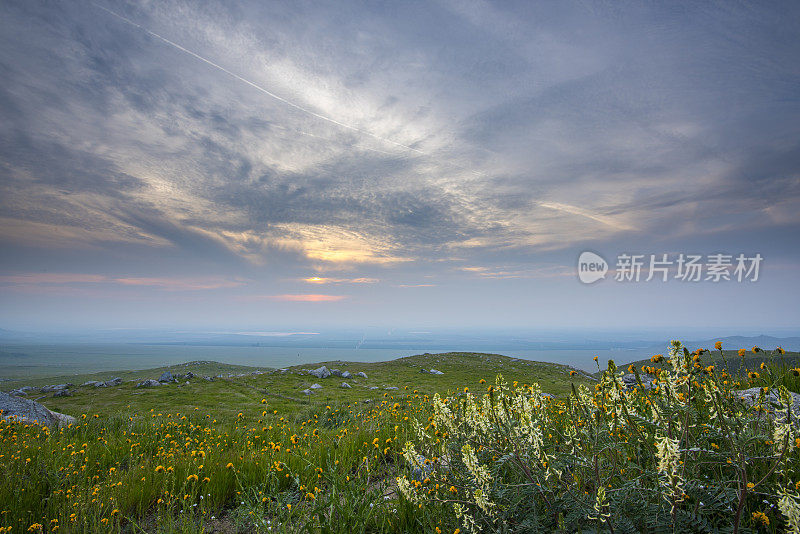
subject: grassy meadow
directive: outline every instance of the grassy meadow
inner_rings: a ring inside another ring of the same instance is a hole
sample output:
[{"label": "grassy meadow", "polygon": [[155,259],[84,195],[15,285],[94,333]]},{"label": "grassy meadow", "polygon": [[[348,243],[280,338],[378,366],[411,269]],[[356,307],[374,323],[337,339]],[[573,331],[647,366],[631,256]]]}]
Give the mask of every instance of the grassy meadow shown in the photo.
[{"label": "grassy meadow", "polygon": [[[800,524],[800,437],[795,426],[782,424],[780,403],[763,402],[750,408],[729,392],[752,384],[748,375],[729,376],[709,370],[712,354],[673,349],[670,366],[656,371],[655,387],[626,389],[613,362],[595,378],[563,366],[474,353],[427,354],[378,363],[325,362],[329,368],[366,373],[368,378],[315,378],[300,371],[320,364],[252,374],[255,369],[200,362],[144,371],[52,378],[48,383],[124,378],[122,386],[109,388],[77,387],[73,396],[40,399],[48,408],[78,417],[77,424],[56,429],[10,421],[0,423],[0,532],[478,532],[596,531],[607,532],[784,532]],[[136,380],[158,377],[165,370],[198,375],[187,382],[136,389]],[[324,386],[310,396],[301,392],[315,382]],[[442,370],[443,375],[421,374],[421,368]],[[203,374],[224,376],[207,382]],[[5,390],[24,383],[4,383]],[[756,381],[772,376],[762,371]]]}]

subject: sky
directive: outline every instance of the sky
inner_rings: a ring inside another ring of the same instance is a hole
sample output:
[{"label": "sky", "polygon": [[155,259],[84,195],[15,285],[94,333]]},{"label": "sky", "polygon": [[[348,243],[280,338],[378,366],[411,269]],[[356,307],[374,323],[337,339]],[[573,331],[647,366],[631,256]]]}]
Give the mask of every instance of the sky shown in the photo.
[{"label": "sky", "polygon": [[[347,2],[6,0],[0,4],[0,328],[32,330],[111,328],[225,329],[262,331],[342,327],[649,329],[716,328],[723,335],[797,328],[800,320],[800,61],[800,5],[796,2]],[[578,257],[584,250],[597,254],[609,264],[607,276],[589,285],[578,280]],[[706,270],[698,282],[680,279],[678,255],[699,255]],[[621,255],[641,255],[646,267],[640,280],[619,280]],[[705,279],[713,255],[727,256],[729,280]],[[737,257],[762,257],[758,270],[737,281],[734,270]],[[665,274],[646,281],[651,254],[672,262]]]}]

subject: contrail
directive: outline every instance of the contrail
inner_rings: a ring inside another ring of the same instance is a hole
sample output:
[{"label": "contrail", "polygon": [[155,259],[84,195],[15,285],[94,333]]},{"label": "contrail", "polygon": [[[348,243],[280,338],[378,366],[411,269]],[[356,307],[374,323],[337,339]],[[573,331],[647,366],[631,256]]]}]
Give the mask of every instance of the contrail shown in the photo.
[{"label": "contrail", "polygon": [[94,6],[159,40],[217,69],[267,95],[287,105],[317,118],[373,138],[422,155],[429,155],[420,150],[387,138],[384,138],[370,132],[338,121],[315,112],[273,93],[251,81],[176,43],[117,13],[94,2],[89,2]]}]

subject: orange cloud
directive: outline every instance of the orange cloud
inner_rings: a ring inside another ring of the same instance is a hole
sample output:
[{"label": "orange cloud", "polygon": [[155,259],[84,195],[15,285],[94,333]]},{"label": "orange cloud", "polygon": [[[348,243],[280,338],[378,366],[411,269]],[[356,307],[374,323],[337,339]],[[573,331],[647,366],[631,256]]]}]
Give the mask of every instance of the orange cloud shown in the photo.
[{"label": "orange cloud", "polygon": [[301,280],[307,283],[317,284],[340,283],[370,284],[379,282],[379,279],[373,278],[341,278],[319,277],[308,277]]},{"label": "orange cloud", "polygon": [[267,296],[266,298],[273,300],[293,302],[333,302],[342,300],[347,298],[347,296],[339,295],[313,294],[286,294],[282,295],[277,295]]}]

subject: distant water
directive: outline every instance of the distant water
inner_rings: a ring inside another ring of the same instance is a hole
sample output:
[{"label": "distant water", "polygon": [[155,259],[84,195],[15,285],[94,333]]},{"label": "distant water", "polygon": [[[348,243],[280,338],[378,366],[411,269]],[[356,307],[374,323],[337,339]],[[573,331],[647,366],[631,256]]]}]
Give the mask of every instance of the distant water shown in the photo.
[{"label": "distant water", "polygon": [[[148,345],[142,344],[10,344],[0,346],[0,378],[19,378],[77,374],[118,370],[144,369],[200,360],[209,360],[223,363],[274,368],[334,360],[369,362],[385,361],[426,352],[448,352],[444,350],[349,349],[335,348],[300,348],[249,346]],[[589,371],[596,371],[592,358],[596,355],[603,366],[609,358],[621,363],[649,357],[650,353],[643,350],[489,350],[483,349],[478,352],[491,352],[524,359],[565,364]]]}]

